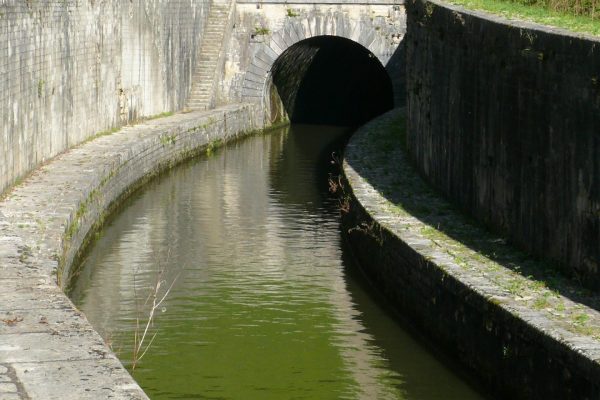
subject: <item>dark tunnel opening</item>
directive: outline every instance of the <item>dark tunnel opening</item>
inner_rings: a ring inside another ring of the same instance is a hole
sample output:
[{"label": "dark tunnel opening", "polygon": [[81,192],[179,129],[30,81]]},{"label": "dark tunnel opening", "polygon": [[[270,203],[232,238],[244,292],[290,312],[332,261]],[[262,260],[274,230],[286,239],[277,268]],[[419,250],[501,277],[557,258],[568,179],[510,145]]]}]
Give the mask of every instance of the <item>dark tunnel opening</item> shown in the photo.
[{"label": "dark tunnel opening", "polygon": [[344,126],[358,126],[392,108],[394,104],[394,96],[392,83],[385,69],[376,57],[368,50],[359,44],[348,39],[331,36],[320,36],[301,41],[290,47],[276,60],[271,72],[272,82],[271,99],[273,103],[273,88],[275,88],[291,123],[322,124]]}]

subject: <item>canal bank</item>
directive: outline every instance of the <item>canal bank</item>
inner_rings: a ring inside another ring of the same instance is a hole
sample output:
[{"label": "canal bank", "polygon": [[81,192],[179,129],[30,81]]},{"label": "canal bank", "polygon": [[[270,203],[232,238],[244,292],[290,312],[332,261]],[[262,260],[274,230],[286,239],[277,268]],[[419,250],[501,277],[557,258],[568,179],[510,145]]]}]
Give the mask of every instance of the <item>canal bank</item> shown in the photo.
[{"label": "canal bank", "polygon": [[328,191],[328,177],[338,170],[331,162],[331,152],[339,153],[350,130],[321,125],[293,125],[245,138],[194,159],[166,172],[135,193],[110,217],[86,252],[70,297],[104,339],[109,339],[119,359],[130,371],[135,359],[133,352],[137,318],[149,315],[140,303],[153,291],[156,278],[159,274],[171,289],[147,335],[156,339],[132,375],[152,400],[180,398],[265,399],[321,399],[434,400],[442,398],[468,400],[484,399],[457,375],[455,363],[445,364],[408,334],[388,310],[376,303],[365,281],[342,244],[337,198]]},{"label": "canal bank", "polygon": [[501,398],[538,399],[542,398],[585,399],[597,398],[600,394],[600,320],[598,296],[557,275],[547,266],[513,249],[501,238],[488,233],[463,216],[422,181],[405,154],[405,111],[396,109],[368,123],[353,136],[346,150],[343,170],[346,178],[332,184],[340,193],[340,205],[343,215],[343,231],[365,273],[386,296],[395,308],[429,339],[459,361],[483,383]]},{"label": "canal bank", "polygon": [[0,399],[143,399],[147,398],[104,341],[94,330],[84,315],[75,308],[62,290],[67,283],[72,262],[95,228],[102,224],[104,217],[118,201],[154,175],[199,152],[261,128],[254,105],[232,105],[209,111],[183,113],[150,121],[102,136],[67,151],[41,167],[4,195],[0,204],[0,282],[3,288],[0,297]]}]

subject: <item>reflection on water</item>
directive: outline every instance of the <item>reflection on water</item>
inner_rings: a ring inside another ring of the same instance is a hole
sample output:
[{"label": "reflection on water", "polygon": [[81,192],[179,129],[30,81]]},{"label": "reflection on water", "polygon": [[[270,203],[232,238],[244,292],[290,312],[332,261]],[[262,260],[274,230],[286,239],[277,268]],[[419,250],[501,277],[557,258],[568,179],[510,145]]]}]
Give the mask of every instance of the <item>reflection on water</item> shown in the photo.
[{"label": "reflection on water", "polygon": [[330,157],[329,143],[345,134],[344,130],[314,126],[297,126],[262,136],[252,137],[221,149],[213,155],[176,168],[131,199],[121,213],[108,224],[82,264],[81,274],[71,296],[127,366],[131,365],[136,318],[143,317],[144,302],[157,278],[157,271],[164,270],[164,288],[174,281],[173,288],[160,308],[149,338],[158,331],[150,349],[134,371],[134,376],[152,399],[472,399],[480,397],[406,334],[363,290],[350,274],[341,247],[336,201],[327,194],[327,173]]}]

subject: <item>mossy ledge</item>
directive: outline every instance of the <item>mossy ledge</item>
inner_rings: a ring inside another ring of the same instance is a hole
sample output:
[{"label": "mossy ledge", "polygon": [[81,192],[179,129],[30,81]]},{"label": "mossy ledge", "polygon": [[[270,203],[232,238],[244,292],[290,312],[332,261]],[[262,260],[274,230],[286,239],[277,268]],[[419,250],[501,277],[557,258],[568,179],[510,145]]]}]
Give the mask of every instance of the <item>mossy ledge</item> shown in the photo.
[{"label": "mossy ledge", "polygon": [[18,186],[12,188],[0,202],[0,280],[4,290],[0,291],[1,319],[10,323],[0,323],[0,371],[8,371],[11,381],[25,398],[100,398],[147,399],[147,397],[85,318],[72,304],[63,291],[72,273],[72,266],[79,253],[90,241],[107,216],[129,195],[155,176],[194,155],[262,128],[262,121],[257,118],[256,106],[248,104],[235,104],[208,111],[194,111],[152,120],[98,137],[69,150],[34,171]]},{"label": "mossy ledge", "polygon": [[368,123],[353,136],[346,149],[340,202],[342,211],[343,232],[362,269],[398,312],[434,343],[444,349],[498,398],[531,399],[549,398],[572,399],[591,399],[600,397],[600,331],[599,296],[587,291],[572,281],[560,276],[549,266],[513,248],[502,238],[494,236],[461,214],[423,181],[405,154],[403,141],[405,130],[404,110],[396,109]]}]

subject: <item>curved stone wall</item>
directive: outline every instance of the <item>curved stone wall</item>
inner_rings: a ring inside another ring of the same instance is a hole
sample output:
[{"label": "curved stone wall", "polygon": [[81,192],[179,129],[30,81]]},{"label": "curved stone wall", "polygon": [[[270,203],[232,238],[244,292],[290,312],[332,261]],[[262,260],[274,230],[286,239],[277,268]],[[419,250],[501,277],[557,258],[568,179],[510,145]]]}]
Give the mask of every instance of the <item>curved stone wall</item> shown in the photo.
[{"label": "curved stone wall", "polygon": [[0,135],[0,193],[40,164],[97,133],[121,126],[142,117],[182,109],[191,85],[192,68],[210,4],[207,0],[179,0],[166,2],[157,0],[137,0],[118,2],[96,1],[28,1],[6,0],[0,2]]},{"label": "curved stone wall", "polygon": [[563,271],[597,288],[600,283],[600,40],[528,23],[510,21],[434,1],[412,0],[407,4],[407,34],[405,38],[407,58],[408,147],[419,168],[429,181],[476,218],[500,232],[524,249],[560,265]]},{"label": "curved stone wall", "polygon": [[74,259],[116,203],[151,176],[200,151],[212,142],[217,144],[261,128],[254,105],[233,105],[210,111],[183,113],[123,129],[69,150],[34,172],[22,184],[15,187],[0,200],[0,283],[3,289],[0,293],[0,314],[3,321],[0,326],[0,398],[45,399],[148,399],[104,341],[62,291],[68,283]]},{"label": "curved stone wall", "polygon": [[596,298],[588,297],[581,303],[572,300],[574,292],[581,291],[567,280],[555,278],[552,283],[529,276],[537,266],[534,261],[471,221],[430,188],[418,174],[402,148],[404,118],[402,109],[395,109],[363,125],[352,137],[344,153],[343,173],[346,179],[339,182],[340,206],[342,213],[342,231],[358,264],[402,318],[435,344],[436,351],[443,350],[459,363],[488,390],[495,399],[597,399],[600,395],[600,312],[585,305],[598,303]]}]

